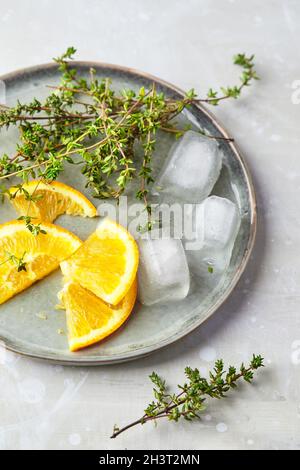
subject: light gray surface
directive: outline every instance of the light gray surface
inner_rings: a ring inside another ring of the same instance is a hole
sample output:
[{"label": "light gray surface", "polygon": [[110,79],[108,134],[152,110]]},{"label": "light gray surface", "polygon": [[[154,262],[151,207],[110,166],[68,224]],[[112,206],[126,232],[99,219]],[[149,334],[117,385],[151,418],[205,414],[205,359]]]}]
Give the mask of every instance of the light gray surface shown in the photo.
[{"label": "light gray surface", "polygon": [[[232,54],[240,51],[253,52],[257,55],[258,71],[262,78],[240,101],[224,104],[214,112],[236,139],[246,157],[252,171],[257,191],[260,214],[257,243],[251,262],[239,285],[227,303],[200,329],[175,345],[146,359],[124,365],[94,369],[57,367],[24,359],[0,349],[0,448],[129,448],[165,448],[170,449],[189,448],[300,448],[300,320],[299,309],[300,279],[298,202],[300,169],[299,152],[299,105],[292,105],[291,98],[293,81],[299,79],[299,33],[300,5],[298,1],[265,0],[259,1],[192,0],[155,2],[151,1],[108,1],[1,1],[0,26],[1,61],[0,73],[46,61],[72,44],[78,47],[80,59],[100,60],[128,65],[153,73],[186,89],[193,87],[200,91],[214,85],[231,83],[236,79],[237,71],[229,66]],[[151,396],[151,387],[145,377],[155,368],[173,384],[180,380],[184,365],[199,366],[204,373],[215,358],[221,356],[227,361],[237,363],[250,357],[253,351],[265,355],[267,366],[253,387],[244,387],[225,402],[210,404],[202,423],[186,424],[159,423],[157,430],[150,425],[130,431],[114,442],[107,439],[114,423],[123,424],[138,416]]]}]

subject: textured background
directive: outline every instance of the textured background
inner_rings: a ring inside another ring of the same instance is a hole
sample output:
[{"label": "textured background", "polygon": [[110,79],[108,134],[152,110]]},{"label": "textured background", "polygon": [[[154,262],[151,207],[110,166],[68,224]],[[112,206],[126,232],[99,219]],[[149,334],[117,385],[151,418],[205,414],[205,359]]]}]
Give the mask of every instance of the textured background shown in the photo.
[{"label": "textured background", "polygon": [[[188,337],[163,351],[130,364],[103,368],[68,368],[36,362],[13,354],[0,347],[0,448],[35,449],[55,448],[64,449],[153,449],[158,448],[211,449],[300,449],[300,251],[299,192],[300,188],[299,131],[300,105],[292,104],[292,81],[299,79],[300,4],[298,0],[252,0],[247,2],[240,0],[113,0],[47,0],[0,0],[0,73],[48,61],[71,44],[79,49],[78,58],[116,63],[136,67],[166,79],[185,89],[193,87],[201,93],[211,86],[235,83],[237,70],[230,66],[231,56],[237,52],[255,53],[258,71],[262,78],[238,102],[228,102],[215,110],[216,115],[235,138],[246,158],[252,172],[258,196],[259,226],[256,247],[245,274],[227,303],[204,325]],[[235,363],[248,359],[253,352],[263,353],[267,366],[253,387],[244,387],[225,401],[210,404],[201,423],[159,424],[157,429],[150,425],[130,431],[113,442],[108,437],[114,423],[123,424],[138,416],[152,395],[147,376],[154,368],[175,385],[181,378],[184,365],[199,366],[204,373],[218,356]]]}]

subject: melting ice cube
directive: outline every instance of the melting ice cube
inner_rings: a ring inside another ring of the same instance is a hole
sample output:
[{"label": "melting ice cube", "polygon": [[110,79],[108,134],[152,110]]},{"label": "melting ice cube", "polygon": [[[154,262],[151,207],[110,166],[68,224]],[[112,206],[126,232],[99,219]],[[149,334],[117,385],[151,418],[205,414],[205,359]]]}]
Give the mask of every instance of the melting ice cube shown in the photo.
[{"label": "melting ice cube", "polygon": [[222,164],[222,153],[216,141],[203,136],[195,131],[187,131],[181,139],[172,147],[164,165],[154,184],[153,194],[165,194],[172,200],[180,200],[193,203],[198,203],[205,199],[210,193],[219,176]]},{"label": "melting ice cube", "polygon": [[229,265],[235,240],[239,230],[240,224],[240,217],[238,208],[234,203],[227,199],[216,196],[211,196],[195,208],[194,214],[196,223],[195,238],[193,241],[186,241],[187,257],[192,270],[202,274],[207,274],[209,270],[221,274]]},{"label": "melting ice cube", "polygon": [[140,253],[140,262],[138,274],[139,288],[139,298],[142,303],[146,305],[151,305],[155,303],[180,300],[186,297],[189,291],[190,283],[189,270],[185,254],[181,240],[177,239],[167,238],[151,239],[150,236],[146,239],[140,239],[138,242]]}]

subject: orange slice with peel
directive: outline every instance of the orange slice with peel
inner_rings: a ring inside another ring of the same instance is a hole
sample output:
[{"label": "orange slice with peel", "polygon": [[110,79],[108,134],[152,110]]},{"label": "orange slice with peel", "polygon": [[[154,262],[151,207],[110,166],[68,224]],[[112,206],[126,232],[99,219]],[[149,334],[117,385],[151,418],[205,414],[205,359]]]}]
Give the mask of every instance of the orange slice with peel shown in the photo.
[{"label": "orange slice with peel", "polygon": [[82,242],[79,238],[70,232],[58,226],[46,223],[41,223],[41,229],[47,233],[41,233],[35,236],[27,229],[24,221],[14,221],[0,225],[0,304],[22,291],[37,281],[41,279],[59,267],[60,262],[68,257],[81,246]]},{"label": "orange slice with peel", "polygon": [[61,269],[67,281],[72,281],[89,290],[98,297],[108,303],[113,305],[117,305],[127,293],[132,285],[137,273],[139,256],[136,242],[126,229],[114,222],[108,219],[104,219],[99,225],[97,229],[69,259],[61,263]]},{"label": "orange slice with peel", "polygon": [[66,311],[69,347],[70,351],[75,351],[93,344],[101,340],[115,332],[127,319],[132,311],[135,303],[137,292],[137,282],[135,280],[126,295],[117,306],[112,306],[104,302],[88,290],[73,282],[66,283],[63,289],[58,295],[63,307]]},{"label": "orange slice with peel", "polygon": [[50,183],[39,181],[30,181],[29,183],[25,183],[17,187],[11,187],[8,191],[8,195],[13,205],[20,216],[29,216],[38,220],[48,222],[53,222],[59,216],[63,214],[67,214],[76,216],[91,217],[97,216],[97,211],[93,204],[81,193],[73,188],[63,183],[55,181]]}]

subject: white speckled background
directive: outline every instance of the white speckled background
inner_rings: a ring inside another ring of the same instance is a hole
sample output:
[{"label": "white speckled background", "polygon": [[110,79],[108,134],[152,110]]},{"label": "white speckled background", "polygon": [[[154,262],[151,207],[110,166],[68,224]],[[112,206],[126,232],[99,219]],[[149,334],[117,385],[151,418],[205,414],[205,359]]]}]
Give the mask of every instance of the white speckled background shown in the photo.
[{"label": "white speckled background", "polygon": [[[123,64],[147,71],[187,89],[194,87],[200,92],[211,86],[234,83],[238,71],[230,66],[231,56],[237,52],[255,52],[258,71],[262,79],[237,102],[228,102],[215,110],[216,115],[235,138],[247,159],[252,172],[257,192],[260,217],[257,241],[253,256],[241,281],[227,303],[204,325],[188,337],[163,351],[133,363],[103,368],[66,368],[33,361],[6,351],[0,345],[0,449],[156,449],[300,449],[300,241],[299,202],[300,180],[299,129],[300,105],[291,104],[292,82],[300,78],[299,26],[300,6],[299,0],[183,0],[113,0],[29,0],[0,0],[0,74],[19,68],[48,61],[71,44],[79,49],[78,58]],[[224,402],[211,403],[201,423],[160,423],[157,429],[150,425],[130,431],[113,442],[108,438],[114,423],[123,424],[138,416],[151,397],[151,386],[146,377],[154,368],[174,385],[181,378],[184,365],[198,366],[205,373],[216,358],[222,356],[226,362],[238,363],[249,358],[253,352],[263,353],[267,366],[253,387],[244,386]]]}]

